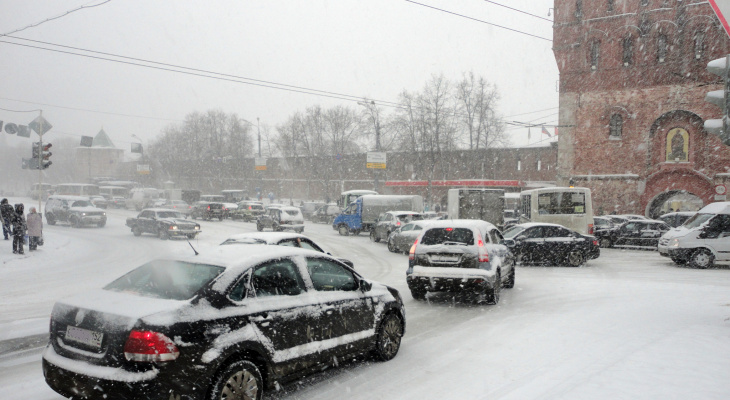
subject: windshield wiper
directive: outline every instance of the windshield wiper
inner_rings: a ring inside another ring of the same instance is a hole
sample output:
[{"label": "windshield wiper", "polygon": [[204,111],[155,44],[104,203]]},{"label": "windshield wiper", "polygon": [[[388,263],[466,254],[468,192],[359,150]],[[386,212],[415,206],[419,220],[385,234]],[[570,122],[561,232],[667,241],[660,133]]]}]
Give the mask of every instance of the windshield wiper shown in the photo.
[{"label": "windshield wiper", "polygon": [[450,241],[446,241],[441,244],[446,245],[466,245],[466,243],[464,242]]}]

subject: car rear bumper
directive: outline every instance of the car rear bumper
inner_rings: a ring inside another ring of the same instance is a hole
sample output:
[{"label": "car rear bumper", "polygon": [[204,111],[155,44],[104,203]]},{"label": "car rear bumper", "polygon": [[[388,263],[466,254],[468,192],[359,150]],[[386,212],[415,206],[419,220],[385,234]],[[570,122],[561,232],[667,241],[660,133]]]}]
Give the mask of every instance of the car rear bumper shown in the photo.
[{"label": "car rear bumper", "polygon": [[481,291],[487,289],[493,289],[496,285],[496,275],[491,271],[474,268],[456,268],[428,267],[414,266],[412,270],[410,268],[407,274],[407,282],[410,289],[418,289],[432,291],[457,292],[466,290],[469,291]]}]

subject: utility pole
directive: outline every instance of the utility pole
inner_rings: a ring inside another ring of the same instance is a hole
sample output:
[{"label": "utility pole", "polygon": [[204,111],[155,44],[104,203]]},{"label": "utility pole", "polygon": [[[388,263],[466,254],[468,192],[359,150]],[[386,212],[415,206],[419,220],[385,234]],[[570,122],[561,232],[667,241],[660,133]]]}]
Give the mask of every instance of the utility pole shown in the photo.
[{"label": "utility pole", "polygon": [[[380,139],[380,132],[379,111],[374,101],[372,100],[368,102],[357,102],[358,105],[365,107],[374,125],[375,135],[375,152],[381,152]],[[377,192],[379,188],[379,179],[380,171],[376,170],[374,173],[374,190]]]},{"label": "utility pole", "polygon": [[257,117],[257,122],[258,140],[258,154],[260,158],[261,156],[261,141],[260,126],[259,117]]},{"label": "utility pole", "polygon": [[38,167],[39,173],[38,195],[38,213],[42,214],[42,210],[41,206],[43,194],[42,177],[43,153],[43,133],[44,127],[42,114],[42,110],[39,110],[39,126],[40,124],[38,135],[39,133],[39,158]]}]

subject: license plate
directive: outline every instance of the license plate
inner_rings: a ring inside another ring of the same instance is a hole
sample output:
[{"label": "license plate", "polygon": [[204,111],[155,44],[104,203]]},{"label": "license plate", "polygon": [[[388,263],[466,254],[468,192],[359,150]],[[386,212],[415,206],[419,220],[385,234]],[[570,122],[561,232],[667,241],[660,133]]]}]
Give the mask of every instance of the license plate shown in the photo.
[{"label": "license plate", "polygon": [[458,261],[459,257],[456,255],[433,255],[432,257],[431,255],[431,260],[435,262],[454,262]]},{"label": "license plate", "polygon": [[85,329],[72,326],[67,326],[66,334],[65,336],[66,340],[81,343],[96,349],[100,349],[103,337],[103,333],[93,331]]}]

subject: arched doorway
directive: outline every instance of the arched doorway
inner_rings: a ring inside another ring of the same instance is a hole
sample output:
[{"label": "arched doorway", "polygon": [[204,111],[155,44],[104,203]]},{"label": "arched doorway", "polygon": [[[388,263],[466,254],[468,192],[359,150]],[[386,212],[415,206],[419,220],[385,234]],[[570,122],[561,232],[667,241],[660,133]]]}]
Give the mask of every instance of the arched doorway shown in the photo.
[{"label": "arched doorway", "polygon": [[679,211],[695,211],[699,209],[704,205],[704,201],[698,196],[685,190],[668,190],[670,191],[663,192],[654,197],[648,204],[646,210],[646,215],[650,218],[654,219],[668,212]]}]

